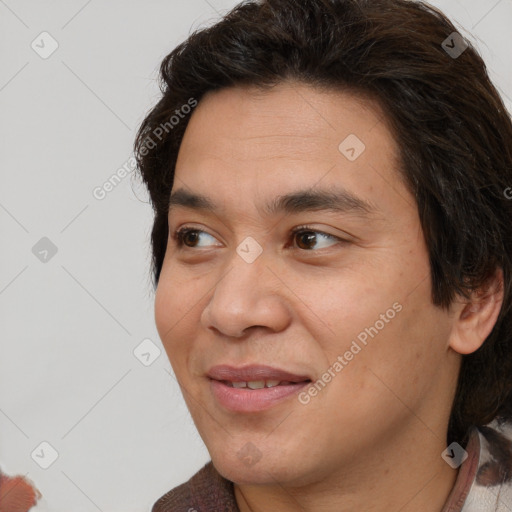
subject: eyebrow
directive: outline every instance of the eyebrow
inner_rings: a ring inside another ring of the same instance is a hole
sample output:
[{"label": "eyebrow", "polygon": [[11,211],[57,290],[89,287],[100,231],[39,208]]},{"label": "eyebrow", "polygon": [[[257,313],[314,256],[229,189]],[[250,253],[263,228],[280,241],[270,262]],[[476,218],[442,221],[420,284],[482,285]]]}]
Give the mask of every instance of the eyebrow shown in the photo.
[{"label": "eyebrow", "polygon": [[[337,188],[330,190],[301,190],[278,196],[263,206],[265,214],[272,216],[282,212],[293,214],[310,211],[330,211],[338,213],[353,213],[361,216],[368,217],[378,212],[376,206],[364,199],[343,188]],[[182,188],[172,193],[169,199],[169,212],[176,207],[182,207],[190,209],[215,213],[221,209],[212,199],[204,195],[190,192]]]}]

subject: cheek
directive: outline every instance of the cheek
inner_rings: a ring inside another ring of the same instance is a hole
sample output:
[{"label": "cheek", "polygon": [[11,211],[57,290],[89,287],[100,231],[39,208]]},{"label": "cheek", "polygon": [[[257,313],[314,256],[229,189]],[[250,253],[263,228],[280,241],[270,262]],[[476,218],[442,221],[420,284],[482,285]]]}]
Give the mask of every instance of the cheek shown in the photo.
[{"label": "cheek", "polygon": [[[349,390],[356,396],[361,397],[361,402],[386,414],[386,409],[381,406],[386,402],[398,415],[406,411],[405,404],[413,409],[419,407],[424,398],[429,396],[431,387],[436,386],[446,353],[446,346],[450,328],[446,315],[427,302],[428,290],[424,289],[416,297],[410,296],[400,302],[401,310],[393,318],[387,317],[388,322],[380,321],[379,315],[371,319],[363,331],[365,343],[360,343],[358,335],[354,338],[361,349],[352,359],[343,370],[343,377],[338,383],[345,393]],[[377,313],[384,313],[386,319],[386,309]]]},{"label": "cheek", "polygon": [[307,280],[302,283],[299,295],[314,314],[309,313],[302,319],[309,318],[307,328],[321,348],[323,363],[327,369],[337,361],[339,356],[343,357],[342,368],[334,369],[336,375],[345,375],[336,381],[343,389],[349,388],[360,396],[364,388],[386,387],[378,380],[379,376],[396,391],[410,397],[427,385],[434,376],[445,352],[450,325],[446,315],[430,303],[430,279],[423,279],[422,271],[428,274],[428,266],[421,265],[421,272],[415,272],[405,264],[384,265],[374,273],[368,266],[365,270],[354,268],[344,272],[339,279],[314,283]]},{"label": "cheek", "polygon": [[170,273],[162,271],[155,296],[154,310],[156,327],[163,345],[172,364],[171,353],[173,359],[179,358],[183,348],[190,345],[182,341],[190,339],[191,329],[199,324],[191,317],[196,313],[194,308],[202,295],[193,280],[188,279],[185,283]]},{"label": "cheek", "polygon": [[161,276],[156,290],[154,307],[155,315],[155,321],[160,338],[163,344],[166,345],[167,339],[174,322],[174,318],[176,314],[176,307],[180,307],[173,291],[173,287]]},{"label": "cheek", "polygon": [[[401,296],[396,291],[396,284],[391,285],[381,276],[386,275],[388,280],[394,281],[391,272],[377,272],[373,275],[367,266],[363,268],[355,266],[351,268],[344,268],[324,276],[313,275],[300,279],[296,276],[290,282],[300,283],[294,287],[294,294],[300,299],[296,304],[306,328],[330,355],[336,357],[348,350],[352,341],[359,336],[362,341],[369,337],[367,330],[372,328],[377,323],[378,331],[387,330],[389,325],[399,315],[393,305]],[[381,319],[381,315],[385,315],[386,324]]]}]

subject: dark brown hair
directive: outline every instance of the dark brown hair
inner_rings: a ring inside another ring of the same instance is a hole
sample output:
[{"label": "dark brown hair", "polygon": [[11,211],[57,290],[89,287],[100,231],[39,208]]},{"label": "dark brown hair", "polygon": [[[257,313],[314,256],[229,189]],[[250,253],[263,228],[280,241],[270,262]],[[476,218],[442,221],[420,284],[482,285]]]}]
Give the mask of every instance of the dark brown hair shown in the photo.
[{"label": "dark brown hair", "polygon": [[165,57],[160,68],[162,97],[142,123],[135,144],[135,153],[142,178],[148,189],[155,215],[152,236],[154,285],[158,283],[168,236],[168,201],[173,183],[176,160],[188,118],[171,125],[168,120],[193,98],[198,102],[207,92],[238,85],[249,85],[265,88],[290,80],[321,88],[355,92],[366,98],[376,99],[384,111],[400,151],[400,174],[415,197],[430,259],[432,300],[435,305],[447,309],[458,293],[469,298],[469,292],[483,286],[500,267],[504,275],[503,305],[495,327],[481,348],[473,354],[464,356],[449,425],[447,441],[466,442],[470,426],[482,426],[496,418],[512,419],[512,265],[512,200],[507,199],[505,190],[512,186],[512,122],[501,98],[489,78],[485,64],[471,43],[459,56],[450,55],[443,44],[458,29],[439,11],[426,3],[407,0],[252,0],[241,3],[214,25],[197,31]]}]

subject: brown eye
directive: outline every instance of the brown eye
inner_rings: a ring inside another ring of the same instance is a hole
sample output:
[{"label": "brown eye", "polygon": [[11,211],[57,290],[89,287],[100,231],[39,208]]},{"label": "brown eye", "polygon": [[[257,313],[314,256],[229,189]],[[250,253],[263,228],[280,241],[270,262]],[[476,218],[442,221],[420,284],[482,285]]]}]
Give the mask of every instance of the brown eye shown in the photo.
[{"label": "brown eye", "polygon": [[[208,237],[215,241],[216,239],[211,235],[202,230],[198,229],[190,228],[181,228],[174,233],[173,237],[176,243],[179,248],[184,247],[192,248],[199,247],[207,247],[208,244],[200,246],[201,237]],[[209,245],[219,245],[214,243]]]},{"label": "brown eye", "polygon": [[181,240],[183,244],[190,247],[194,247],[197,243],[199,239],[199,236],[197,231],[192,230],[188,230],[181,234]]},{"label": "brown eye", "polygon": [[324,232],[312,229],[306,226],[302,226],[295,228],[292,232],[292,239],[295,243],[297,248],[311,252],[313,250],[326,248],[337,243],[343,243],[344,240]]},{"label": "brown eye", "polygon": [[297,242],[297,246],[302,249],[308,250],[312,248],[316,241],[316,236],[315,232],[309,231],[303,231],[295,234],[295,238]]}]

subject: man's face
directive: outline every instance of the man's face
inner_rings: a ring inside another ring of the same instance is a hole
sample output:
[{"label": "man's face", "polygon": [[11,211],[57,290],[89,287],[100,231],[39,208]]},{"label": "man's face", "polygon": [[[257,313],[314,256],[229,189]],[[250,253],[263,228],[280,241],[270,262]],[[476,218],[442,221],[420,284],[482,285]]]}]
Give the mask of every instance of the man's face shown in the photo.
[{"label": "man's face", "polygon": [[[215,211],[176,204],[169,211],[170,236],[155,300],[156,325],[192,416],[216,467],[224,476],[239,483],[291,482],[298,485],[321,479],[354,460],[383,463],[382,447],[400,446],[414,454],[414,442],[443,442],[456,379],[457,361],[448,347],[453,316],[431,304],[429,261],[414,199],[398,177],[396,143],[374,103],[340,92],[327,92],[297,84],[282,84],[267,93],[240,87],[213,92],[201,100],[189,123],[179,152],[172,195],[179,191],[208,197]],[[291,393],[274,400],[276,389],[235,389],[207,376],[216,364],[238,368],[256,364],[282,369],[313,382],[286,386]],[[289,201],[271,213],[265,206],[289,194],[309,194],[310,200]],[[324,208],[318,198],[324,194],[338,194],[338,208]],[[185,227],[190,229],[179,246],[172,234]]]}]

